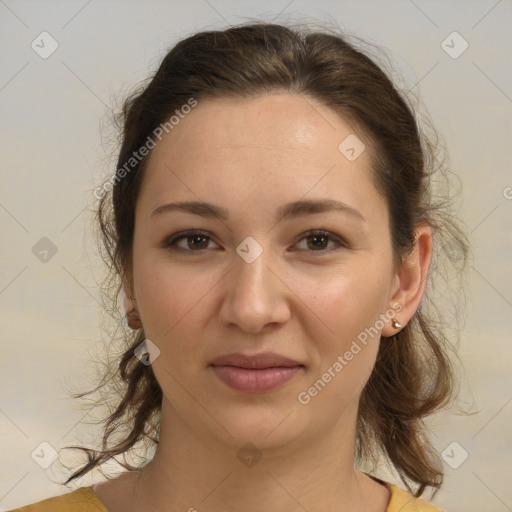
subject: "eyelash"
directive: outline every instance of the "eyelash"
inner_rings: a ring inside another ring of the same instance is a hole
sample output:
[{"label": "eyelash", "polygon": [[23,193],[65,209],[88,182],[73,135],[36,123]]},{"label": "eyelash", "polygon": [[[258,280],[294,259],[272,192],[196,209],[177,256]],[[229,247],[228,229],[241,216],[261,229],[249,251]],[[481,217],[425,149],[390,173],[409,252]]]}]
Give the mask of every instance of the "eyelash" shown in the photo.
[{"label": "eyelash", "polygon": [[[164,241],[163,247],[172,251],[186,253],[196,253],[203,254],[207,249],[194,250],[181,248],[176,245],[179,240],[196,237],[199,236],[211,240],[211,237],[201,231],[194,230],[177,233],[173,235]],[[334,250],[338,250],[342,248],[347,248],[348,244],[339,236],[324,230],[310,230],[302,235],[302,237],[299,242],[310,237],[319,236],[325,237],[337,243],[339,247],[332,249],[308,250],[306,249],[307,252],[316,253],[329,253]]]}]

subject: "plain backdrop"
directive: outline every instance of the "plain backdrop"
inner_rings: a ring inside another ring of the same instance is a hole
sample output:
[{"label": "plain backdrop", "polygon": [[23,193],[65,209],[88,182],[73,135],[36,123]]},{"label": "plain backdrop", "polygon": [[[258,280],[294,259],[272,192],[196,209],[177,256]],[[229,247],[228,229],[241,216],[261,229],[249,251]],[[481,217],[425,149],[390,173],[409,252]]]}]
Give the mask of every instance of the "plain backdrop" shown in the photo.
[{"label": "plain backdrop", "polygon": [[0,93],[1,133],[0,230],[1,234],[0,295],[2,357],[0,361],[0,511],[69,491],[58,484],[52,467],[44,468],[35,461],[68,444],[87,441],[96,430],[83,424],[84,412],[66,392],[94,384],[94,366],[89,357],[103,343],[100,328],[101,309],[96,277],[101,270],[91,227],[92,190],[113,164],[109,155],[109,113],[132,88],[156,68],[165,51],[180,39],[198,30],[221,28],[255,19],[280,22],[311,20],[328,23],[386,49],[408,88],[420,96],[448,147],[450,168],[459,175],[463,187],[459,202],[460,214],[470,233],[474,256],[469,266],[466,315],[459,351],[465,370],[460,396],[479,412],[469,417],[446,412],[435,417],[434,446],[446,456],[446,485],[432,501],[450,512],[505,512],[512,509],[511,461],[512,388],[511,384],[512,324],[511,248],[512,244],[512,67],[509,62],[512,48],[512,1],[414,1],[278,0],[237,2],[226,0],[152,1],[32,1],[0,0]]}]

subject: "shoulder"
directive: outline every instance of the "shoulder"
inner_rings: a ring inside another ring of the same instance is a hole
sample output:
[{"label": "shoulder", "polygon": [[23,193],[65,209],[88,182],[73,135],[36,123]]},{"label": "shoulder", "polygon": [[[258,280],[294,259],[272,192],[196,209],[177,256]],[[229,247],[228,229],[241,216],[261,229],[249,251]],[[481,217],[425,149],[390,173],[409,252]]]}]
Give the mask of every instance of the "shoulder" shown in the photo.
[{"label": "shoulder", "polygon": [[389,488],[391,495],[386,512],[445,512],[445,511],[422,499],[414,496],[408,492],[392,484],[385,482],[385,485]]},{"label": "shoulder", "polygon": [[[78,489],[70,493],[64,495],[51,498],[29,505],[9,511],[7,512],[109,512],[95,494],[91,486]],[[406,491],[394,485],[387,482],[381,481],[390,491],[390,499],[386,512],[445,512],[445,511],[420,498],[415,497]]]},{"label": "shoulder", "polygon": [[7,512],[109,512],[98,498],[93,491],[91,486],[78,489],[67,494],[46,499],[42,501],[15,509]]}]

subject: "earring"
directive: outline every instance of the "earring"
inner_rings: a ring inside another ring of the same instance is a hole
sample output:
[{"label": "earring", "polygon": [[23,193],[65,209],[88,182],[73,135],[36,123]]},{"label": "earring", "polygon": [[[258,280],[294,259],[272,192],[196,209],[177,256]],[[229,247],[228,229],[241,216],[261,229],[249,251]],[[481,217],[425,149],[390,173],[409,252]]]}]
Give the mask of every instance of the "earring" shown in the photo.
[{"label": "earring", "polygon": [[395,318],[392,319],[392,324],[393,328],[397,329],[401,329],[403,327],[401,323]]}]

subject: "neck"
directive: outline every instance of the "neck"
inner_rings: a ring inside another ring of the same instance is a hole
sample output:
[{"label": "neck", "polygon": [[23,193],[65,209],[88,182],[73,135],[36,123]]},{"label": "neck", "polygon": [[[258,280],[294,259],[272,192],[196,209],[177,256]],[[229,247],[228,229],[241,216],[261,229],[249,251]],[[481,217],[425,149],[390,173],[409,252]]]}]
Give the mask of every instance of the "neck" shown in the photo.
[{"label": "neck", "polygon": [[363,510],[370,479],[354,469],[355,416],[357,408],[344,414],[335,427],[330,429],[328,434],[321,432],[314,433],[308,440],[300,439],[292,440],[284,446],[272,446],[263,439],[255,443],[261,447],[250,446],[245,442],[222,442],[195,430],[194,426],[183,423],[182,419],[164,397],[159,443],[153,459],[141,472],[134,491],[133,510],[140,510],[170,512],[175,510],[221,512],[274,510],[289,511],[306,510],[310,512]]}]

